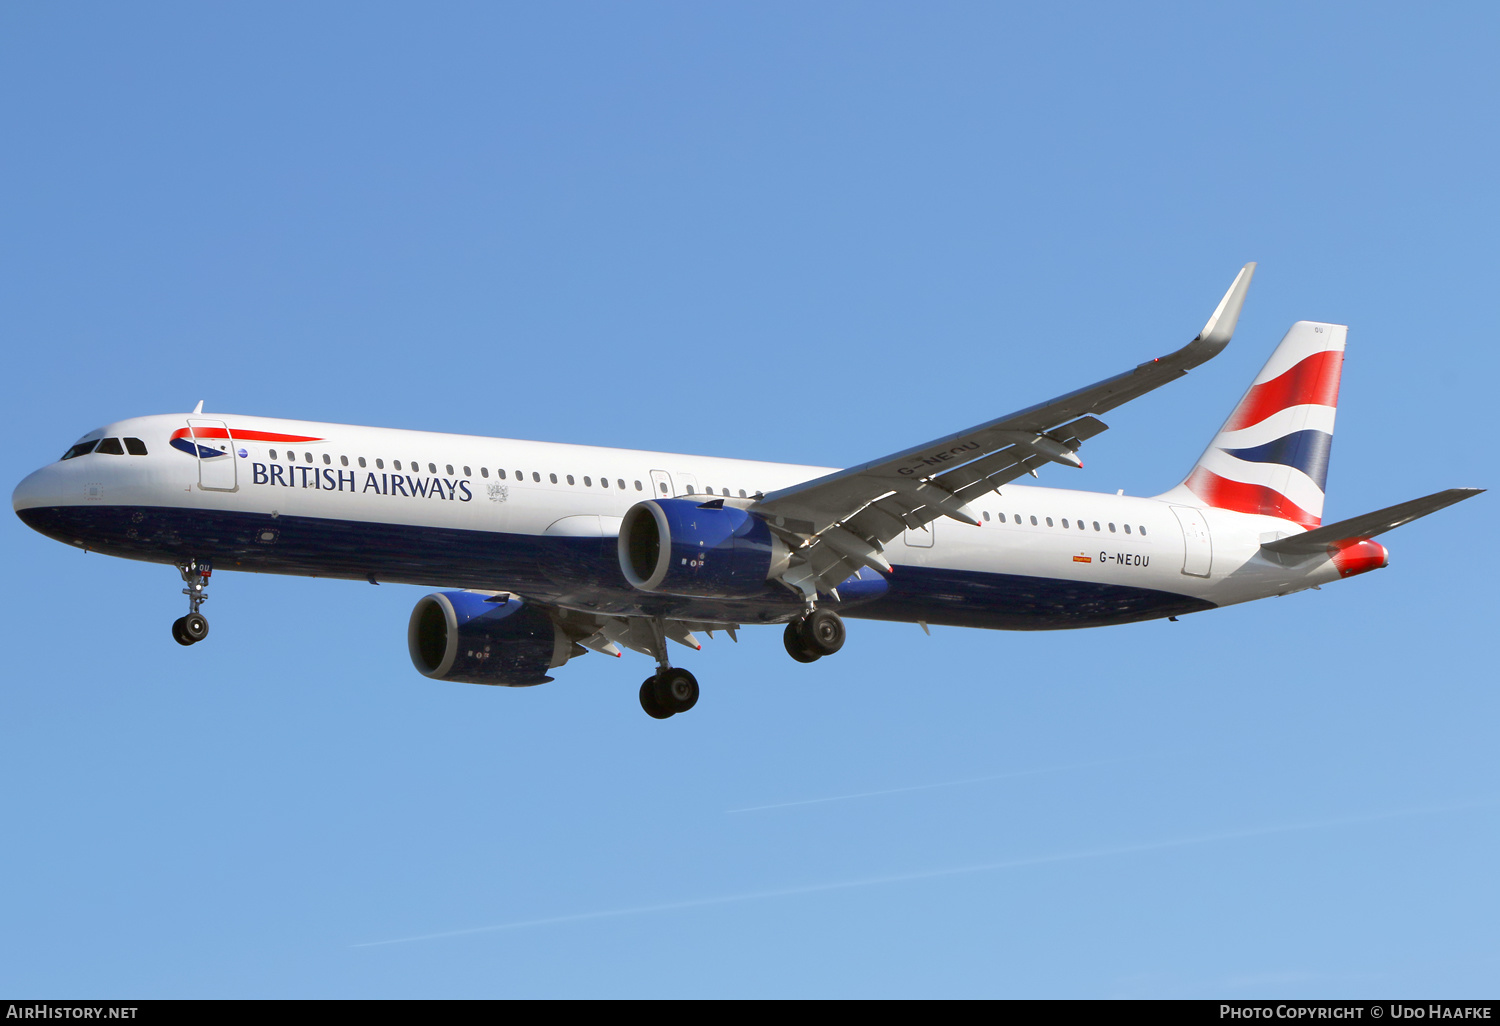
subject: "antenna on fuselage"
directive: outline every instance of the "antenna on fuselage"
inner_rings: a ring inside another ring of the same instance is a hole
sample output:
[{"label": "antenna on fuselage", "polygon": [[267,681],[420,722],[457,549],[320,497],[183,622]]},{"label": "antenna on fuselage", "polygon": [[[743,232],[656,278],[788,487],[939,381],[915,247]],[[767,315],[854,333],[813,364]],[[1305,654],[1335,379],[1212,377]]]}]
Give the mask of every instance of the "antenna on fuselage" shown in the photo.
[{"label": "antenna on fuselage", "polygon": [[204,400],[200,399],[192,412],[195,414],[201,414],[203,411]]}]

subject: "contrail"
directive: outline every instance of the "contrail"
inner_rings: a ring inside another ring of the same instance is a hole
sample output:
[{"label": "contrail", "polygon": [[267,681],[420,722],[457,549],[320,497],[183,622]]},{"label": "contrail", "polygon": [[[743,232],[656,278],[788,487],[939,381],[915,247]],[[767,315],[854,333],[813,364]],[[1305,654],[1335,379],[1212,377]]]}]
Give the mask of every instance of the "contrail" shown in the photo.
[{"label": "contrail", "polygon": [[1400,818],[1447,813],[1494,806],[1497,799],[1423,808],[1399,810],[1313,822],[1260,827],[1074,852],[1058,853],[966,866],[894,874],[713,897],[572,914],[355,944],[351,948],[367,948],[596,920],[851,889],[1132,854],[1286,833],[1366,824]]},{"label": "contrail", "polygon": [[726,814],[732,814],[770,810],[919,791],[1006,779],[1010,779],[1127,762],[1133,759],[1111,759],[1090,762],[1015,771],[972,778],[810,799],[738,808],[726,810]]}]

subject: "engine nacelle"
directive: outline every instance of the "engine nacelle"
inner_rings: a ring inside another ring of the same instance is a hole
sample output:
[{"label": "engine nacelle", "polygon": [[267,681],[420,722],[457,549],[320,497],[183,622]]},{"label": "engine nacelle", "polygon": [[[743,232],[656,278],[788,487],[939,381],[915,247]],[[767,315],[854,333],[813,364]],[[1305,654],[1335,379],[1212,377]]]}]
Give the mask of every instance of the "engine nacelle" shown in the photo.
[{"label": "engine nacelle", "polygon": [[629,509],[622,520],[617,550],[623,574],[632,586],[645,591],[701,598],[753,597],[763,592],[766,582],[786,568],[791,553],[786,544],[774,535],[763,520],[738,507],[678,498],[640,501]]},{"label": "engine nacelle", "polygon": [[511,596],[496,597],[482,593],[458,591],[431,594],[418,601],[410,618],[408,632],[409,653],[415,668],[426,676],[441,680],[500,686],[529,686],[553,680],[544,671],[564,664],[573,655],[584,651],[573,644],[546,612]]}]

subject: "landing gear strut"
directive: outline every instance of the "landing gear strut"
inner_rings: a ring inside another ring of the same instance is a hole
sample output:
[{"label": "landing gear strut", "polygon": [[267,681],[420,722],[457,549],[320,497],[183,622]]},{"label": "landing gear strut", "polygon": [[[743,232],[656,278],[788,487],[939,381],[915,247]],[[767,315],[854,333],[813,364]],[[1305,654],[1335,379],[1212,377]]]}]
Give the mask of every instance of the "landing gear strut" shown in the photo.
[{"label": "landing gear strut", "polygon": [[193,559],[177,565],[186,586],[182,592],[189,597],[190,610],[187,615],[176,620],[172,625],[172,636],[180,645],[189,646],[203,640],[209,633],[209,623],[199,611],[201,604],[207,599],[206,590],[212,570],[209,561]]},{"label": "landing gear strut", "polygon": [[665,719],[673,715],[691,710],[699,698],[699,686],[694,676],[687,670],[670,667],[667,656],[665,631],[661,623],[653,621],[654,646],[658,657],[658,672],[643,682],[639,692],[639,700],[644,712],[656,719]]},{"label": "landing gear strut", "polygon": [[799,662],[810,663],[824,656],[831,655],[839,651],[845,641],[845,628],[841,618],[831,610],[815,609],[802,617],[787,624],[784,634],[784,645],[789,655]]}]

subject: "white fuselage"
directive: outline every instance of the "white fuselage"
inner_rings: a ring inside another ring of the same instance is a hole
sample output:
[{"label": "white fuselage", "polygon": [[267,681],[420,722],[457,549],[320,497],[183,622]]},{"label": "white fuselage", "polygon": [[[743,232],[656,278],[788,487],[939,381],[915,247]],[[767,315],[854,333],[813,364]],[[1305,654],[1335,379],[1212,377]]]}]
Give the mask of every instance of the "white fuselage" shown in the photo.
[{"label": "white fuselage", "polygon": [[[65,542],[129,557],[171,563],[193,556],[212,559],[216,568],[377,579],[443,587],[507,589],[564,607],[629,611],[641,597],[607,565],[622,516],[642,499],[682,496],[747,499],[830,473],[831,468],[241,416],[180,414],[125,420],[84,436],[144,439],[146,455],[92,453],[43,467],[15,489],[14,506],[32,526]],[[888,544],[891,592],[849,607],[847,615],[1006,627],[1068,627],[1164,616],[1299,590],[1340,577],[1329,558],[1286,565],[1261,553],[1260,544],[1301,530],[1287,521],[1141,497],[1008,485],[971,505],[983,521],[978,528],[946,518]],[[712,603],[697,612],[704,618],[746,623],[784,620],[798,611],[797,596],[767,597],[741,603]],[[1159,604],[1114,601],[1115,589],[1166,596]],[[1096,612],[1073,619],[1054,615],[1069,602],[1097,604]],[[986,603],[1010,603],[1001,616],[986,616]],[[223,458],[192,451],[199,444],[227,451]],[[226,437],[206,437],[213,424],[227,425]]]}]

